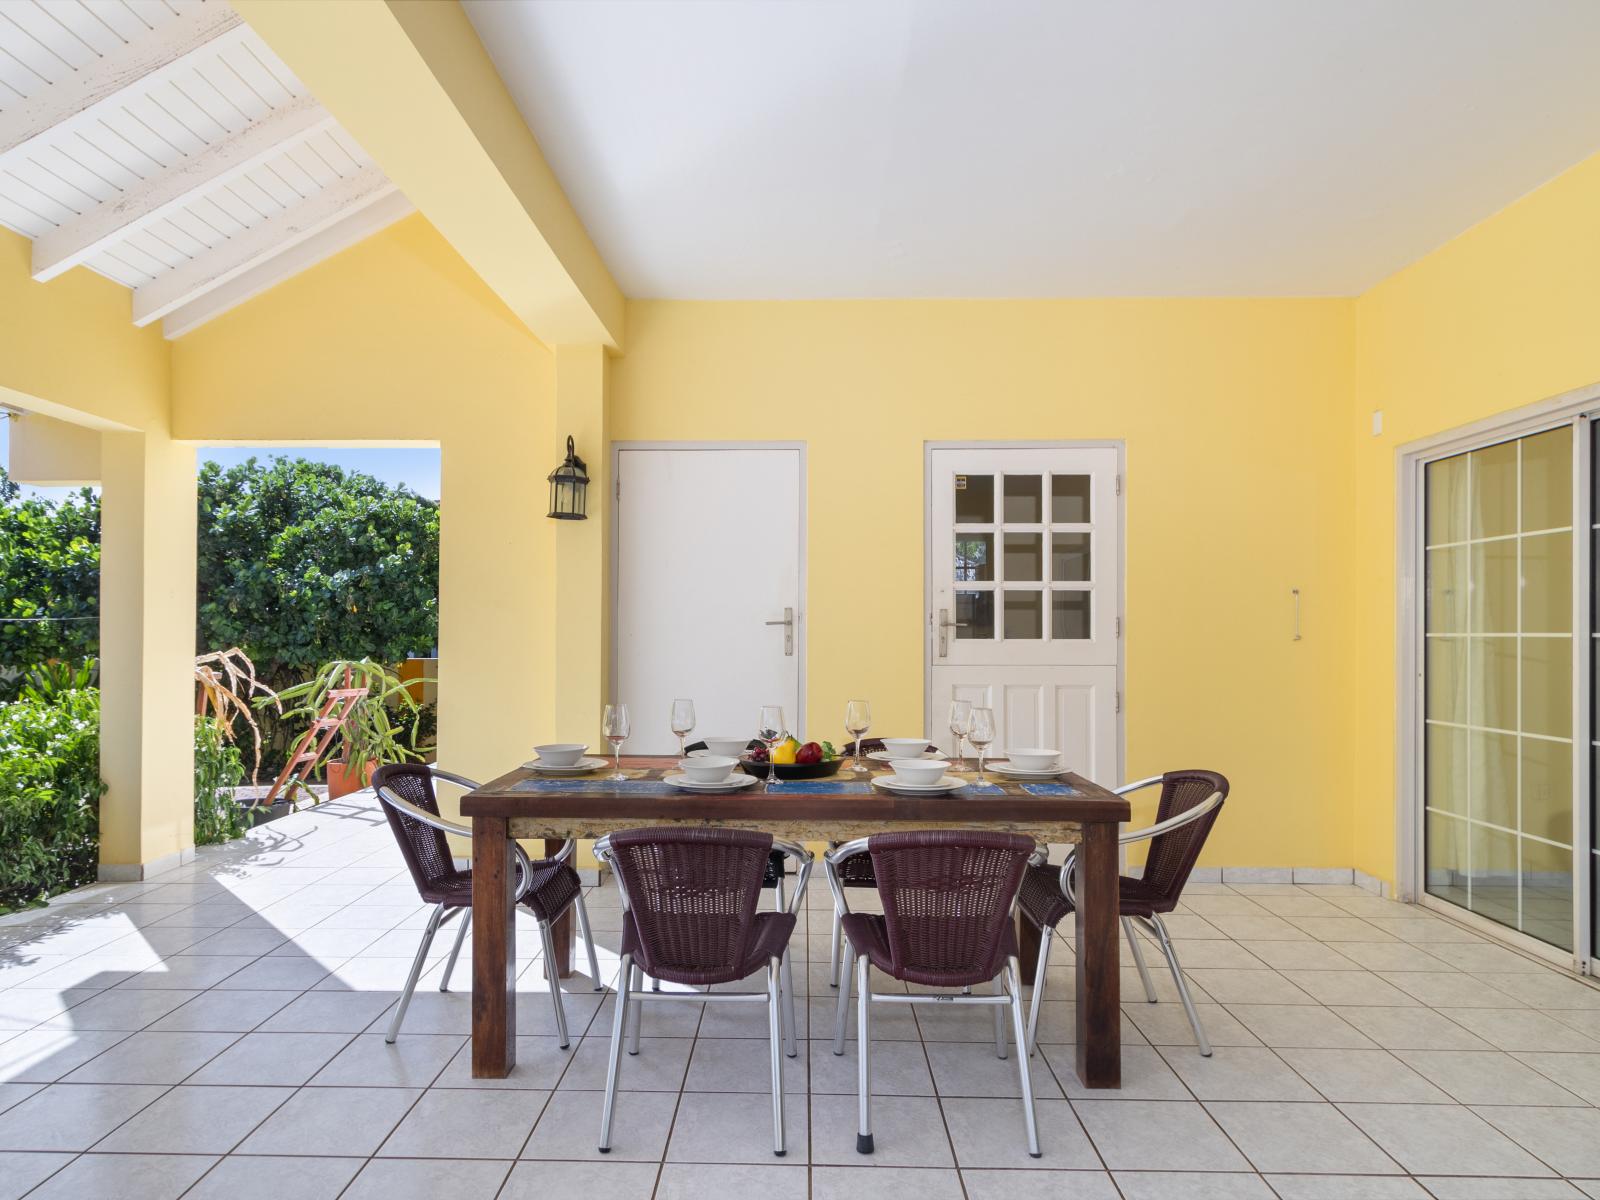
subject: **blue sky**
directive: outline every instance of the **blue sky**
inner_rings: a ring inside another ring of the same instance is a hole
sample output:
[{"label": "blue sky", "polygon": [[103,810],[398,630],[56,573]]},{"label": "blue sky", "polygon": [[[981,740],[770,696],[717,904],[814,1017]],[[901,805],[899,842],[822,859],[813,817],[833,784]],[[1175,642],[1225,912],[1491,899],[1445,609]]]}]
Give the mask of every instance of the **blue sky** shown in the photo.
[{"label": "blue sky", "polygon": [[[303,458],[336,464],[347,469],[359,470],[390,483],[404,484],[420,495],[436,500],[440,497],[439,451],[435,449],[339,449],[308,447],[202,447],[199,451],[200,461],[214,461],[226,466],[242,463],[253,456],[265,460],[274,455]],[[9,461],[9,421],[0,420],[0,465]],[[57,496],[69,489],[24,487],[24,494]]]}]

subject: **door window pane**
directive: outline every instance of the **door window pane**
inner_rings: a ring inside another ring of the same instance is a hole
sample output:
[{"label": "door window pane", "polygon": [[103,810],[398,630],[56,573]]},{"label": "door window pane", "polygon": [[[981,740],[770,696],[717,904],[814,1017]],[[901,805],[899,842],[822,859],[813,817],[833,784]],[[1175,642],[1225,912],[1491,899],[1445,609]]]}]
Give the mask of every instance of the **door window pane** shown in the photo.
[{"label": "door window pane", "polygon": [[1092,637],[1091,620],[1091,593],[1087,591],[1054,591],[1052,595],[1052,637],[1057,640],[1088,640]]},{"label": "door window pane", "polygon": [[1425,734],[1426,756],[1425,773],[1426,803],[1429,808],[1465,816],[1467,812],[1468,786],[1468,730],[1459,727],[1429,724]]},{"label": "door window pane", "polygon": [[1086,475],[1055,475],[1051,479],[1052,497],[1052,520],[1056,523],[1090,523],[1090,477]]},{"label": "door window pane", "polygon": [[1521,528],[1524,532],[1571,527],[1572,522],[1572,433],[1570,425],[1521,439]]},{"label": "door window pane", "polygon": [[1518,447],[1516,442],[1508,442],[1473,452],[1469,455],[1471,476],[1470,493],[1470,536],[1475,539],[1503,536],[1517,532],[1518,482]]},{"label": "door window pane", "polygon": [[1426,888],[1428,892],[1465,907],[1467,903],[1467,822],[1438,813],[1429,813],[1426,822]]},{"label": "door window pane", "polygon": [[1090,582],[1090,532],[1057,532],[1052,534],[1052,561],[1051,578],[1058,582]]},{"label": "door window pane", "polygon": [[1467,629],[1469,550],[1464,545],[1426,551],[1426,589],[1425,628],[1428,633],[1462,633]]},{"label": "door window pane", "polygon": [[1470,900],[1468,906],[1470,910],[1513,928],[1518,928],[1518,840],[1516,835],[1473,822],[1469,827],[1468,843]]},{"label": "door window pane", "polygon": [[956,591],[955,596],[957,627],[954,632],[957,640],[992,640],[994,636],[994,593],[990,591]]},{"label": "door window pane", "polygon": [[1005,561],[1005,580],[1010,581],[1041,581],[1043,577],[1043,535],[1036,533],[1025,534],[1007,533],[1004,537]]},{"label": "door window pane", "polygon": [[1429,546],[1466,541],[1468,534],[1468,455],[1460,455],[1429,464],[1426,470],[1426,541]]},{"label": "door window pane", "polygon": [[1006,475],[1004,479],[1004,511],[1003,520],[1008,523],[1038,524],[1043,522],[1042,478],[1037,475]]},{"label": "door window pane", "polygon": [[1564,532],[1529,536],[1521,539],[1522,633],[1570,633],[1572,626],[1572,534]]},{"label": "door window pane", "polygon": [[1471,784],[1468,815],[1476,820],[1513,829],[1517,827],[1518,805],[1518,737],[1514,734],[1485,732],[1473,729],[1469,734]]},{"label": "door window pane", "polygon": [[994,579],[993,562],[993,535],[989,533],[978,534],[966,533],[956,533],[954,540],[954,577],[957,582],[974,581],[988,581]]},{"label": "door window pane", "polygon": [[1021,591],[1007,590],[1004,599],[1005,636],[1009,640],[1036,640],[1043,638],[1043,593],[1039,591]]},{"label": "door window pane", "polygon": [[1471,628],[1476,632],[1495,633],[1516,633],[1518,626],[1518,574],[1517,570],[1518,540],[1514,538],[1475,544],[1470,547]]},{"label": "door window pane", "polygon": [[1471,675],[1468,690],[1468,721],[1475,726],[1503,730],[1516,730],[1518,715],[1517,660],[1518,639],[1511,637],[1498,638],[1469,638],[1469,668]]},{"label": "door window pane", "polygon": [[992,475],[957,475],[954,479],[954,504],[955,522],[959,524],[990,524],[994,522],[994,480]]},{"label": "door window pane", "polygon": [[1570,947],[1573,941],[1572,924],[1573,853],[1570,847],[1550,845],[1527,837],[1520,840],[1521,856],[1521,919],[1524,932],[1558,946]]},{"label": "door window pane", "polygon": [[1468,644],[1465,638],[1435,638],[1427,638],[1425,668],[1425,711],[1428,719],[1463,725],[1468,724],[1467,681]]},{"label": "door window pane", "polygon": [[1572,675],[1571,664],[1572,646],[1570,637],[1521,639],[1522,693],[1522,731],[1567,739],[1572,736]]},{"label": "door window pane", "polygon": [[1524,833],[1562,844],[1570,843],[1572,836],[1572,746],[1570,742],[1524,737],[1521,741],[1521,767],[1520,790],[1522,807],[1520,829]]}]

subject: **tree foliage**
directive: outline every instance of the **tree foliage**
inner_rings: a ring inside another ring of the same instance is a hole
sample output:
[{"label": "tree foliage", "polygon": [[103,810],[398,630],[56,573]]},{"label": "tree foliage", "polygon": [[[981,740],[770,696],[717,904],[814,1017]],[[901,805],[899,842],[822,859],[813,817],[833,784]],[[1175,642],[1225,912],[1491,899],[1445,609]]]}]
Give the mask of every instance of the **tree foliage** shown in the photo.
[{"label": "tree foliage", "polygon": [[54,659],[73,661],[95,654],[98,646],[100,511],[98,496],[86,487],[59,501],[22,497],[18,486],[0,469],[0,667],[23,669]]}]

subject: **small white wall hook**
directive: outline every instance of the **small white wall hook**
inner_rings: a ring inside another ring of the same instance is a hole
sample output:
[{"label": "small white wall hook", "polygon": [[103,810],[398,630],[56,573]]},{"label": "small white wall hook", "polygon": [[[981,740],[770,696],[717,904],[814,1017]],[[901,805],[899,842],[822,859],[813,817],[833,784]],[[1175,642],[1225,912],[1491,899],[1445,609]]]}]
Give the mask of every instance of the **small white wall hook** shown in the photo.
[{"label": "small white wall hook", "polygon": [[1301,592],[1299,588],[1292,588],[1291,593],[1293,601],[1293,631],[1292,640],[1296,642],[1302,640],[1301,625]]}]

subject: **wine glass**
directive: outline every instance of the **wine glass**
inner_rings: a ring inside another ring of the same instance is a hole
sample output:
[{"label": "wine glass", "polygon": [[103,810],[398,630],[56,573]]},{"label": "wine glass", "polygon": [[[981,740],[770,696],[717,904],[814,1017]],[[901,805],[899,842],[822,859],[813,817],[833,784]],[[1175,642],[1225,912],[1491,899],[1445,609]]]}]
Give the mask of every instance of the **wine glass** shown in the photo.
[{"label": "wine glass", "polygon": [[614,781],[622,781],[627,778],[622,771],[620,764],[620,752],[623,744],[630,734],[630,721],[626,704],[606,705],[603,717],[603,734],[611,744],[615,762],[615,773],[608,778]]},{"label": "wine glass", "polygon": [[948,726],[955,739],[955,750],[956,754],[954,766],[958,770],[964,769],[964,758],[962,754],[962,741],[967,734],[973,709],[970,700],[953,700],[950,705]]},{"label": "wine glass", "polygon": [[995,720],[993,708],[984,707],[972,707],[970,715],[970,721],[966,731],[966,739],[978,750],[978,766],[977,783],[982,784],[987,782],[984,775],[984,752],[995,736]]},{"label": "wine glass", "polygon": [[781,706],[773,705],[765,705],[760,708],[758,720],[757,737],[767,746],[769,770],[765,783],[769,788],[779,786],[781,782],[776,775],[775,768],[774,753],[777,746],[786,737],[784,714]]},{"label": "wine glass", "polygon": [[853,737],[855,743],[853,769],[857,774],[867,770],[861,760],[860,744],[862,735],[869,730],[871,722],[870,704],[866,701],[850,700],[847,705],[844,723],[847,733]]},{"label": "wine glass", "polygon": [[694,730],[696,722],[695,708],[692,700],[682,698],[673,700],[671,708],[671,730],[678,737],[680,748],[680,760],[685,756],[685,736]]}]

